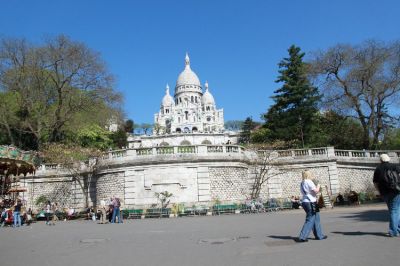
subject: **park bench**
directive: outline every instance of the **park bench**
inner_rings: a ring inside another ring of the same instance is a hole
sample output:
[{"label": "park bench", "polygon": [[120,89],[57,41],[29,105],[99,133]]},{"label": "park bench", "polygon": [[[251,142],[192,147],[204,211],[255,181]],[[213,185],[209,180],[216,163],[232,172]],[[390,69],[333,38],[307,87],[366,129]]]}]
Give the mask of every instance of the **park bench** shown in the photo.
[{"label": "park bench", "polygon": [[134,209],[130,210],[127,210],[127,218],[130,219],[140,219],[142,216],[144,212],[143,209]]},{"label": "park bench", "polygon": [[276,200],[277,199],[272,198],[264,204],[264,207],[267,212],[277,211],[281,210],[281,208],[278,204]]},{"label": "park bench", "polygon": [[185,207],[183,213],[179,216],[195,216],[206,215],[209,209],[209,207],[207,206],[194,206],[192,207]]},{"label": "park bench", "polygon": [[238,208],[239,207],[235,204],[224,204],[226,205],[221,204],[217,204],[213,206],[212,211],[213,209],[213,214],[216,215],[224,214],[229,213],[235,213],[235,212]]},{"label": "park bench", "polygon": [[169,217],[169,216],[171,212],[171,208],[148,208],[150,209],[146,209],[145,216],[145,218],[156,218]]}]

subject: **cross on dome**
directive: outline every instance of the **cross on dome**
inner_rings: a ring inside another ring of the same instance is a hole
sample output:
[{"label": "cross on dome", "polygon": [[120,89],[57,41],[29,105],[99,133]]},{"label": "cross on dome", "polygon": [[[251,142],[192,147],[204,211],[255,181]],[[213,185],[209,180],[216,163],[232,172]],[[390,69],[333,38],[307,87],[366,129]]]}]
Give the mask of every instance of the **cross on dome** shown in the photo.
[{"label": "cross on dome", "polygon": [[190,67],[190,59],[188,53],[189,52],[186,52],[185,61],[185,65],[186,67]]}]

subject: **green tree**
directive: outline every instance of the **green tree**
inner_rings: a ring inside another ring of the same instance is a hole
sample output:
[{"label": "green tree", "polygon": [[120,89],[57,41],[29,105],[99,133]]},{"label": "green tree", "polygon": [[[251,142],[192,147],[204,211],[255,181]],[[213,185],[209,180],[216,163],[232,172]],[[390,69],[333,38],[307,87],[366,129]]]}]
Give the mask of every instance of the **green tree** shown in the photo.
[{"label": "green tree", "polygon": [[117,131],[112,133],[110,137],[113,143],[113,146],[121,149],[122,148],[127,147],[128,142],[127,141],[127,133],[124,131],[126,130],[118,129]]},{"label": "green tree", "polygon": [[316,117],[310,132],[311,132],[311,137],[309,140],[309,145],[315,147],[333,146],[339,149],[363,149],[363,130],[360,123],[356,120],[339,114],[333,111],[326,111],[328,112],[321,113]]},{"label": "green tree", "polygon": [[126,133],[133,133],[134,131],[135,125],[133,120],[129,119],[125,121],[124,129]]},{"label": "green tree", "polygon": [[400,128],[391,128],[389,129],[388,129],[383,138],[382,143],[380,148],[385,149],[397,150],[400,149]]},{"label": "green tree", "polygon": [[84,128],[83,128],[78,132],[77,137],[78,142],[82,147],[87,148],[93,148],[101,150],[105,150],[111,147],[113,142],[111,138],[112,133],[101,127],[95,124],[93,124]]},{"label": "green tree", "polygon": [[307,65],[302,61],[305,54],[301,52],[299,47],[293,45],[288,49],[289,57],[283,59],[279,64],[279,75],[276,83],[283,83],[282,87],[274,91],[275,95],[271,97],[275,102],[263,116],[265,120],[265,127],[269,129],[269,134],[268,138],[271,140],[276,140],[291,141],[296,140],[303,145],[308,143],[311,137],[310,130],[312,126],[314,118],[318,110],[317,107],[320,97],[317,88],[311,85],[307,77]]},{"label": "green tree", "polygon": [[251,117],[247,117],[243,123],[240,134],[239,141],[240,144],[249,144],[251,140],[251,133],[255,128],[258,124],[259,123],[254,122]]},{"label": "green tree", "polygon": [[[10,138],[10,132],[26,134],[33,136],[35,143],[35,148],[39,149],[43,143],[63,140],[68,134],[68,126],[72,126],[80,114],[89,114],[97,111],[96,107],[103,106],[108,110],[118,113],[118,105],[122,98],[113,88],[113,78],[98,54],[81,43],[72,41],[67,37],[62,35],[57,37],[46,40],[44,44],[37,46],[30,44],[24,40],[3,39],[0,43],[0,92],[12,94],[18,107],[14,112],[17,118],[17,124],[12,121],[16,118],[9,115],[4,117],[9,125],[14,125],[8,133],[10,142],[19,143],[16,139]],[[3,120],[2,127],[7,133],[7,129]],[[107,118],[112,115],[108,113]]]}]

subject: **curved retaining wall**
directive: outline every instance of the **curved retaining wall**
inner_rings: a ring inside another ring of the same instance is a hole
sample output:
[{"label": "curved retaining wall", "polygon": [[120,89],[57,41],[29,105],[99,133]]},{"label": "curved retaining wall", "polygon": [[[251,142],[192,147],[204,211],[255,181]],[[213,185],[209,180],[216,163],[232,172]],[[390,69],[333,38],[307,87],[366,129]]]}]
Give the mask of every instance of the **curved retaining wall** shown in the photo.
[{"label": "curved retaining wall", "polygon": [[[170,203],[201,204],[211,204],[216,201],[227,202],[241,202],[249,197],[254,178],[254,166],[251,153],[238,146],[200,146],[185,147],[158,147],[142,149],[132,149],[108,152],[99,161],[94,174],[83,165],[81,170],[87,187],[88,200],[90,205],[96,205],[102,199],[118,196],[122,201],[125,208],[147,207],[158,203],[154,192],[168,191],[173,194]],[[282,198],[300,194],[299,187],[302,171],[308,169],[314,173],[318,180],[334,194],[350,190],[365,191],[372,188],[372,177],[374,169],[379,162],[378,156],[380,152],[356,151],[339,151],[332,148],[321,148],[317,149],[282,151],[277,152],[270,178],[262,188],[260,196],[264,198]],[[43,165],[37,172],[35,176],[28,176],[20,180],[20,186],[25,186],[28,191],[22,194],[29,206],[34,207],[34,202],[37,197],[44,195],[53,200],[57,201],[63,206],[79,208],[84,206],[82,190],[78,184],[67,170],[57,165]],[[399,162],[399,152],[394,151],[388,152],[394,162]]]}]

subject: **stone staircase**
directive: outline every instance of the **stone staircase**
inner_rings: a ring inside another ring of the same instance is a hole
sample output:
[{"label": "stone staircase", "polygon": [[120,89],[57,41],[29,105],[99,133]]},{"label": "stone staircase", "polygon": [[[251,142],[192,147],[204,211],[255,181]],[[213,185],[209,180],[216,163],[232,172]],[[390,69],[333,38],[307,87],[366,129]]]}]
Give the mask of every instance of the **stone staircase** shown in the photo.
[{"label": "stone staircase", "polygon": [[322,187],[321,196],[322,196],[325,208],[329,209],[333,208],[333,205],[332,205],[330,196],[328,192],[328,185],[327,187],[326,185]]}]

